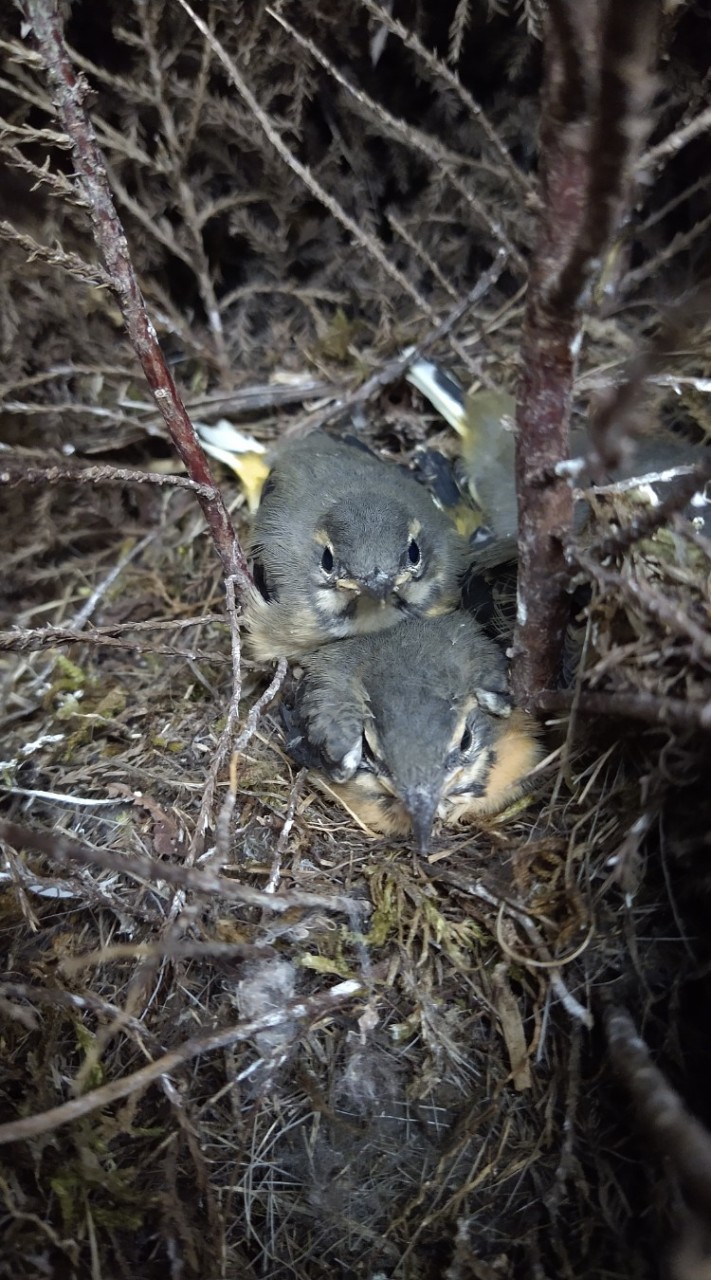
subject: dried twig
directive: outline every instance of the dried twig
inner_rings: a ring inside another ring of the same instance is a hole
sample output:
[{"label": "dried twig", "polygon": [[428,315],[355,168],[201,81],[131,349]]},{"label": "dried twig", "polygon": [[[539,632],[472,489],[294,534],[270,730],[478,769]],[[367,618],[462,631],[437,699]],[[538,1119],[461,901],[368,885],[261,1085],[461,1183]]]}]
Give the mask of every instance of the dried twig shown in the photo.
[{"label": "dried twig", "polygon": [[23,10],[32,28],[45,65],[52,94],[65,130],[71,139],[75,166],[79,182],[90,206],[95,235],[113,288],[119,301],[129,336],[170,434],[191,478],[207,492],[198,492],[198,498],[225,572],[234,576],[243,592],[248,590],[252,581],[246,559],[237,539],[221,495],[211,475],[207,461],[174,383],[147,312],[128,252],[126,238],[111,196],[104,163],[93,128],[83,105],[86,92],[84,79],[76,75],[65,45],[58,0],[23,0]]},{"label": "dried twig", "polygon": [[639,170],[644,173],[648,172],[675,155],[694,138],[705,132],[711,130],[711,106],[670,134],[658,144],[646,151],[641,157],[638,163]]},{"label": "dried twig", "polygon": [[[42,1113],[0,1125],[0,1145],[29,1139],[51,1131],[102,1108],[145,1087],[193,1059],[254,1037],[277,1026],[299,1023],[310,1025],[351,1001],[362,990],[358,980],[348,980],[307,999],[291,1002],[250,1021],[237,1024],[223,1030],[187,1040],[179,1047],[139,1070]],[[298,1033],[298,1027],[291,1032],[294,1039]]]},{"label": "dried twig", "polygon": [[[86,201],[81,195],[72,181],[59,172],[31,162],[18,147],[10,146],[3,140],[8,127],[0,125],[0,147],[5,158],[12,167],[20,169],[30,176],[38,187],[46,187],[48,191],[57,196],[64,202],[84,210],[88,207]],[[24,142],[36,142],[51,141],[51,145],[61,147],[63,135],[53,134],[49,131],[39,131],[25,130]],[[57,262],[67,269],[70,264]],[[69,139],[64,138],[64,145],[69,146]],[[49,133],[49,138],[45,139],[45,132]]]},{"label": "dried twig", "polygon": [[149,484],[161,487],[172,487],[190,490],[203,497],[210,497],[212,493],[210,486],[182,476],[146,472],[130,468],[119,468],[104,464],[97,466],[84,466],[73,464],[56,464],[40,467],[28,465],[21,461],[12,460],[8,463],[3,456],[0,466],[0,485],[15,486],[21,484],[53,485],[65,481],[76,483],[125,485],[130,483]]},{"label": "dried twig", "polygon": [[303,791],[307,776],[307,769],[299,772],[292,788],[283,825],[274,852],[268,880],[265,888],[267,892],[276,892],[279,887],[282,871],[282,856],[287,847],[290,834],[295,820],[297,806]]},{"label": "dried twig", "polygon": [[630,548],[634,543],[650,536],[670,523],[672,517],[686,508],[696,493],[701,491],[711,478],[711,448],[707,458],[689,470],[687,474],[679,477],[664,500],[657,507],[651,507],[635,516],[627,523],[615,531],[607,534],[598,541],[588,546],[590,552],[602,559],[618,554]]},{"label": "dried twig", "polygon": [[675,234],[670,241],[638,267],[626,273],[618,291],[618,297],[624,298],[638,289],[641,284],[650,279],[658,278],[663,267],[679,254],[686,253],[694,243],[707,237],[711,223],[711,214],[695,222],[689,230]]},{"label": "dried twig", "polygon": [[42,244],[26,233],[20,231],[4,219],[0,224],[0,240],[15,241],[27,255],[28,262],[42,261],[53,267],[58,267],[83,284],[95,287],[107,287],[110,283],[109,277],[99,264],[86,263],[78,254]]},{"label": "dried twig", "polygon": [[[191,847],[191,858],[195,855],[210,823],[212,805],[218,777],[228,758],[242,752],[254,734],[263,711],[276,696],[284,680],[287,669],[286,659],[280,659],[272,680],[250,709],[242,732],[235,738],[239,717],[239,706],[241,695],[240,654],[240,638],[231,583],[228,578],[226,585],[227,591],[227,610],[231,628],[232,650],[233,687],[227,719],[211,764],[210,773],[205,785],[201,806]],[[221,834],[228,827],[230,814],[226,813],[219,829]]]},{"label": "dried twig", "polygon": [[[590,1011],[581,1004],[566,987],[561,976],[561,967],[575,956],[561,959],[553,956],[528,912],[520,905],[491,891],[481,880],[471,880],[456,873],[447,871],[440,873],[442,879],[467,895],[480,899],[497,910],[497,920],[490,926],[498,944],[510,956],[512,951],[502,939],[501,923],[506,911],[514,917],[527,934],[536,951],[535,957],[516,953],[515,960],[517,964],[528,965],[532,968],[544,968],[549,974],[551,986],[573,1020],[590,1028],[594,1023]],[[589,935],[580,946],[580,950],[585,949],[590,941]]]},{"label": "dried twig", "polygon": [[536,699],[537,708],[545,714],[566,713],[574,709],[585,714],[634,719],[660,727],[667,727],[684,731],[711,730],[711,703],[658,696],[648,692],[616,690],[606,692],[547,690],[541,692]]},{"label": "dried twig", "polygon": [[600,565],[591,555],[579,548],[568,547],[566,557],[572,568],[579,569],[596,581],[602,589],[614,599],[622,596],[674,633],[685,636],[689,640],[699,656],[711,662],[711,635],[681,607],[668,599],[648,583],[642,584],[621,574]]},{"label": "dried twig", "polygon": [[172,655],[193,659],[206,658],[219,664],[227,660],[222,655],[214,653],[204,654],[190,648],[182,650],[172,646],[140,646],[128,639],[119,639],[122,634],[132,635],[140,632],[160,630],[176,630],[211,623],[224,623],[224,617],[210,614],[190,619],[173,619],[126,623],[94,628],[88,631],[70,627],[58,627],[26,628],[0,632],[0,651],[14,652],[35,651],[77,643],[113,646],[135,650]]},{"label": "dried twig", "polygon": [[[348,232],[382,269],[417,305],[436,324],[438,317],[426,299],[403,273],[389,259],[381,243],[349,214],[287,146],[268,113],[263,109],[232,58],[228,54],[205,22],[194,10],[186,0],[177,1],[207,41],[225,70],[235,88],[248,107],[269,142],[289,168],[315,197]],[[39,0],[26,0],[35,4]]]},{"label": "dried twig", "polygon": [[[217,361],[224,381],[229,381],[230,365],[222,322],[222,309],[215,292],[213,277],[205,247],[194,188],[179,165],[170,165],[168,169],[167,177],[175,191],[176,203],[181,210],[183,224],[189,237],[189,249],[192,259],[191,263],[215,346]],[[158,27],[160,10],[139,4],[137,11],[148,66],[153,105],[160,119],[164,138],[170,155],[177,157],[182,153],[177,123],[172,109],[165,80],[166,60],[160,55],[161,37]]]},{"label": "dried twig", "polygon": [[367,904],[341,895],[323,895],[294,890],[287,895],[270,894],[208,871],[155,860],[143,855],[131,855],[100,848],[75,840],[61,832],[38,830],[0,819],[0,838],[18,849],[28,849],[51,858],[63,865],[76,861],[84,866],[95,866],[151,882],[164,882],[207,896],[220,895],[227,901],[238,902],[279,913],[287,911],[293,907],[316,907],[330,911],[345,911],[357,918],[367,909]]},{"label": "dried twig", "polygon": [[672,1166],[696,1208],[705,1212],[707,1222],[711,1211],[711,1134],[686,1108],[682,1100],[651,1060],[649,1050],[626,1011],[612,1008],[606,1015],[606,1028],[611,1057],[616,1072],[632,1100],[645,1133]]},{"label": "dried twig", "polygon": [[355,85],[335,67],[312,40],[304,36],[277,11],[268,6],[267,13],[287,31],[296,42],[310,53],[382,129],[386,136],[394,137],[429,159],[440,175],[446,176],[472,210],[477,220],[506,251],[519,269],[526,270],[525,258],[511,241],[498,215],[487,208],[462,179],[453,171],[472,162],[465,156],[459,156],[434,138],[386,111],[382,104],[376,102]]},{"label": "dried twig", "polygon": [[466,89],[457,75],[440,59],[422,44],[417,35],[392,16],[390,9],[376,0],[361,0],[362,4],[376,21],[402,41],[406,47],[414,52],[433,79],[442,81],[459,99],[475,121],[495,152],[501,165],[501,172],[522,195],[529,200],[534,199],[534,188],[528,176],[517,167],[503,141],[480,106]]},{"label": "dried twig", "polygon": [[[366,403],[385,387],[399,381],[404,375],[412,362],[431,349],[438,341],[452,330],[469,310],[480,302],[495,285],[505,267],[508,255],[504,249],[499,249],[489,267],[480,277],[476,284],[463,299],[458,300],[442,320],[431,329],[421,340],[408,350],[407,354],[398,356],[384,364],[355,390],[340,398],[318,415],[318,425],[322,426],[338,418],[355,407]],[[295,427],[287,428],[286,435],[291,434]]]}]

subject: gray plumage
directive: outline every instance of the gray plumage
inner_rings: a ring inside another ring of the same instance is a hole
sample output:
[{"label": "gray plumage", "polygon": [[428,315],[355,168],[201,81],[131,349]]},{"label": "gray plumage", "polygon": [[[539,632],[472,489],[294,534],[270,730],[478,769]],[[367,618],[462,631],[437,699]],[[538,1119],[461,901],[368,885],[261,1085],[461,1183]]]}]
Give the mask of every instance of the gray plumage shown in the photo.
[{"label": "gray plumage", "polygon": [[409,814],[422,847],[426,844],[436,811],[449,782],[458,779],[459,790],[475,796],[485,793],[502,725],[512,713],[504,655],[468,615],[459,613],[428,620],[409,620],[390,632],[337,641],[302,657],[303,675],[296,691],[294,704],[287,714],[287,748],[298,762],[317,769],[338,784],[371,772],[379,776]]},{"label": "gray plumage", "polygon": [[290,656],[330,639],[388,628],[408,615],[426,615],[455,607],[465,558],[464,545],[426,489],[407,472],[361,448],[317,432],[279,450],[254,520],[250,549],[259,596],[247,604],[246,619],[253,650],[259,658]]},{"label": "gray plumage", "polygon": [[[483,390],[467,395],[455,377],[432,361],[420,359],[411,366],[407,377],[430,401],[461,436],[461,452],[453,467],[459,490],[478,505],[492,535],[489,541],[477,541],[472,547],[472,564],[476,568],[494,567],[515,557],[518,525],[515,473],[515,399],[507,393]],[[596,482],[603,484],[640,478],[699,463],[708,456],[706,447],[690,444],[659,428],[654,434],[637,439],[632,455]],[[576,457],[588,455],[592,449],[588,430],[574,427],[570,435],[570,456]],[[576,504],[574,516],[576,532],[582,529],[589,515],[587,503],[581,501]],[[660,500],[668,495],[670,479],[654,480],[653,486]],[[711,522],[703,507],[691,506],[688,515],[703,516],[705,527]],[[453,507],[458,498],[442,497],[443,504]]]}]

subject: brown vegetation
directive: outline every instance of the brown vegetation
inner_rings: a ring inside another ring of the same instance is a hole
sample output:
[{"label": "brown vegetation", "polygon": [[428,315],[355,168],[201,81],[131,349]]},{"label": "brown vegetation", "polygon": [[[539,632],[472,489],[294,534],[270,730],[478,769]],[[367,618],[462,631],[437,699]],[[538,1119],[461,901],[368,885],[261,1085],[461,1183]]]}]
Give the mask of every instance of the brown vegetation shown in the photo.
[{"label": "brown vegetation", "polygon": [[[709,539],[679,514],[699,476],[650,511],[625,484],[596,490],[585,538],[573,537],[564,453],[570,412],[594,418],[598,458],[630,448],[644,418],[701,444],[708,436],[709,129],[706,21],[699,5],[662,6],[652,34],[649,4],[514,4],[244,3],[77,3],[65,13],[48,0],[0,17],[5,70],[0,80],[0,270],[2,566],[2,770],[0,1164],[1,1276],[390,1277],[394,1280],[653,1275],[669,1237],[672,1274],[690,1280],[707,1259],[708,1136],[681,1104],[711,1123],[705,1085],[708,947]],[[549,755],[525,806],[440,842],[425,865],[397,842],[371,840],[290,769],[273,711],[285,669],[265,673],[240,660],[243,497],[228,473],[215,484],[189,422],[231,418],[267,443],[315,424],[344,424],[404,463],[423,439],[450,447],[443,425],[402,389],[402,347],[425,349],[482,386],[519,387],[523,610],[517,635],[520,693],[552,714]],[[555,689],[569,591],[590,589],[570,647],[584,656],[579,676]],[[537,138],[541,64],[547,84],[540,165]],[[647,66],[651,40],[659,42],[655,83]]]}]

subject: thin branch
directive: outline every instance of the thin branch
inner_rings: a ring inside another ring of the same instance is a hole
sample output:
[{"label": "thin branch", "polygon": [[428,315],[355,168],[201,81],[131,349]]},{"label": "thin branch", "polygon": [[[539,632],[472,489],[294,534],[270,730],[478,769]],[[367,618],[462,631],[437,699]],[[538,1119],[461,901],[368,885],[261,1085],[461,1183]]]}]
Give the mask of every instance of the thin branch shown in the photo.
[{"label": "thin branch", "polygon": [[621,299],[631,293],[644,281],[658,276],[663,267],[677,255],[687,250],[694,242],[707,236],[711,221],[711,214],[699,220],[687,231],[678,233],[656,254],[649,258],[638,267],[627,272],[620,284],[618,295]]},{"label": "thin branch", "polygon": [[636,236],[641,238],[655,226],[669,217],[670,213],[676,209],[679,205],[689,200],[695,195],[704,190],[711,184],[711,173],[705,173],[693,183],[679,191],[664,204],[653,209],[647,216],[644,221],[638,224],[635,229]]},{"label": "thin branch", "polygon": [[0,240],[16,242],[26,253],[28,262],[41,261],[52,267],[58,268],[83,284],[95,287],[106,287],[110,285],[110,278],[100,265],[87,263],[77,254],[42,244],[29,235],[18,230],[10,223],[4,220],[0,224]]},{"label": "thin branch", "polygon": [[[56,378],[73,378],[78,375],[87,374],[94,376],[98,374],[108,378],[118,378],[122,380],[130,379],[130,370],[124,366],[111,366],[100,363],[84,364],[73,362],[56,364],[47,369],[25,376],[13,377],[11,381],[0,383],[0,401],[4,401],[9,394],[39,386]],[[144,405],[153,412],[154,404]]]},{"label": "thin branch", "polygon": [[392,137],[429,159],[440,177],[446,175],[473,211],[477,220],[506,250],[519,269],[526,270],[526,259],[511,241],[500,221],[474,194],[469,188],[452,170],[473,163],[468,158],[452,152],[437,139],[425,133],[388,112],[381,104],[373,100],[341,73],[312,40],[302,34],[279,13],[270,6],[265,11],[288,32],[294,40],[312,56],[359,105],[386,136]]},{"label": "thin branch", "polygon": [[644,691],[621,691],[599,692],[563,690],[547,690],[541,692],[536,701],[537,708],[545,714],[568,713],[574,709],[588,715],[637,720],[659,727],[667,727],[685,731],[711,731],[711,702],[690,701],[678,698],[660,697]]},{"label": "thin branch", "polygon": [[43,467],[27,466],[13,460],[9,464],[3,460],[0,471],[0,485],[16,486],[22,484],[37,485],[51,485],[66,481],[95,485],[106,484],[147,484],[159,487],[174,487],[194,492],[199,496],[211,496],[213,490],[207,485],[198,483],[184,476],[144,472],[137,469],[115,467],[107,465],[93,466],[80,466],[73,464],[58,464]]},{"label": "thin branch", "polygon": [[[256,731],[261,716],[265,708],[276,696],[285,678],[287,668],[286,659],[280,659],[272,680],[250,709],[244,727],[236,738],[241,693],[240,633],[236,616],[234,594],[229,578],[226,583],[227,612],[230,625],[233,678],[232,692],[226,723],[219,740],[205,785],[199,814],[189,856],[194,857],[200,848],[205,832],[210,824],[212,804],[217,785],[217,779],[228,758],[242,752]],[[226,854],[226,848],[219,851]]]},{"label": "thin branch", "polygon": [[588,551],[603,560],[627,550],[635,543],[650,536],[659,529],[668,525],[674,515],[684,510],[698,492],[702,491],[711,478],[711,449],[708,457],[690,469],[686,475],[680,476],[665,498],[660,504],[641,513],[615,531],[607,534],[600,540],[588,546]]},{"label": "thin branch", "polygon": [[501,947],[501,918],[507,911],[520,923],[536,950],[537,956],[517,956],[517,961],[535,968],[542,967],[548,972],[552,987],[572,1019],[590,1028],[593,1024],[592,1014],[568,990],[563,981],[560,970],[561,961],[553,957],[529,913],[517,903],[493,892],[480,880],[469,880],[454,872],[444,872],[441,877],[448,883],[470,896],[480,899],[497,910],[497,918],[489,927]]},{"label": "thin branch", "polygon": [[673,633],[686,637],[694,647],[699,657],[711,662],[711,634],[695,621],[684,611],[648,583],[641,584],[615,571],[603,568],[591,555],[577,547],[568,546],[565,556],[572,567],[581,570],[613,598],[624,597]]},{"label": "thin branch", "polygon": [[[135,654],[158,655],[177,658],[184,662],[204,662],[214,666],[226,665],[229,661],[225,656],[212,650],[196,648],[180,648],[174,645],[142,644],[133,639],[123,639],[107,634],[98,634],[93,631],[85,632],[68,628],[45,627],[18,631],[0,631],[0,652],[36,652],[80,643],[106,648],[113,648]],[[223,618],[215,616],[208,620],[223,623]],[[130,632],[135,628],[129,624],[124,628]],[[100,629],[109,632],[112,628]],[[170,627],[177,625],[170,622]]]},{"label": "thin branch", "polygon": [[[27,125],[11,123],[6,118],[0,118],[0,147],[5,150],[6,139],[14,138],[19,142],[67,149],[71,148],[71,141],[68,136],[55,130],[41,129]],[[76,199],[76,190],[68,184],[68,188]],[[64,175],[56,175],[60,178]]]},{"label": "thin branch", "polygon": [[360,0],[363,5],[375,20],[400,39],[406,47],[412,50],[434,78],[442,81],[459,99],[478,125],[496,153],[503,166],[501,171],[527,200],[532,201],[534,197],[534,187],[527,175],[516,166],[501,138],[480,106],[465,88],[457,75],[440,59],[423,45],[416,35],[391,15],[389,9],[374,0]]},{"label": "thin branch", "polygon": [[93,417],[113,426],[128,426],[135,427],[135,421],[125,415],[105,406],[70,400],[63,401],[55,400],[48,403],[37,401],[23,401],[7,398],[0,404],[0,408],[6,413],[32,417],[51,415],[66,415],[70,414]]},{"label": "thin branch", "polygon": [[300,1001],[294,1001],[250,1021],[237,1024],[223,1030],[187,1040],[178,1048],[132,1073],[42,1113],[0,1125],[0,1145],[30,1139],[49,1132],[106,1107],[120,1099],[145,1088],[150,1084],[171,1073],[190,1060],[254,1037],[277,1026],[290,1027],[290,1038],[295,1039],[298,1032],[293,1023],[310,1025],[347,1004],[363,990],[358,980],[351,979],[340,983],[326,991]]},{"label": "thin branch", "polygon": [[341,392],[338,384],[328,381],[314,379],[306,373],[297,381],[285,385],[269,384],[246,385],[237,389],[221,389],[190,400],[189,405],[191,411],[208,421],[215,415],[222,416],[226,414],[252,412],[297,404],[332,396]]},{"label": "thin branch", "polygon": [[75,166],[80,185],[90,205],[96,240],[122,311],[129,336],[170,434],[191,478],[208,492],[197,495],[225,573],[233,575],[245,594],[253,585],[247,562],[206,459],[179,395],[146,309],[129,255],[126,238],[111,196],[104,163],[93,128],[84,107],[87,88],[83,77],[77,77],[66,49],[58,0],[23,0],[22,7],[31,25],[46,68],[52,95],[65,130],[71,139]]},{"label": "thin branch", "polygon": [[295,890],[283,895],[275,895],[261,891],[210,871],[154,860],[146,856],[99,848],[76,840],[58,831],[38,830],[0,819],[0,838],[16,849],[28,849],[46,856],[63,866],[75,861],[83,866],[99,867],[143,881],[172,884],[189,891],[213,897],[220,896],[226,901],[237,902],[282,914],[295,907],[314,907],[330,911],[352,913],[356,919],[368,908],[366,903],[337,894],[322,895]]},{"label": "thin branch", "polygon": [[643,173],[647,173],[675,155],[686,145],[696,137],[705,132],[711,130],[711,106],[682,127],[668,135],[663,141],[646,151],[641,157],[638,163],[638,170]]},{"label": "thin branch", "polygon": [[612,1063],[619,1078],[631,1098],[645,1134],[651,1140],[665,1160],[670,1162],[695,1208],[704,1211],[707,1222],[711,1211],[711,1134],[689,1111],[663,1074],[653,1063],[647,1046],[640,1036],[631,1018],[625,1010],[612,1008],[606,1015],[606,1030]]},{"label": "thin branch", "polygon": [[230,367],[222,320],[221,306],[218,302],[200,225],[193,187],[185,176],[187,171],[180,162],[183,158],[176,121],[169,105],[169,95],[163,77],[164,63],[158,52],[161,38],[158,31],[160,10],[139,4],[137,13],[152,86],[152,104],[159,116],[169,155],[173,161],[168,166],[168,175],[173,184],[185,227],[190,237],[193,258],[192,267],[215,345],[218,364],[224,381],[230,381]]},{"label": "thin branch", "polygon": [[[88,631],[69,627],[43,627],[0,631],[0,650],[17,652],[28,651],[38,651],[64,644],[84,643],[102,645],[118,644],[123,647],[140,648],[129,641],[119,639],[122,633],[136,633],[159,630],[176,630],[213,623],[224,624],[224,616],[209,614],[192,619],[153,620],[118,624],[94,628]],[[194,659],[205,655],[191,649],[186,651],[165,647],[145,646],[146,652],[163,652]],[[210,660],[218,662],[226,661],[221,654],[210,654]]]},{"label": "thin branch", "polygon": [[[318,418],[319,427],[331,422],[357,406],[365,404],[387,386],[399,381],[404,375],[412,362],[431,349],[440,339],[451,331],[468,311],[485,297],[495,284],[505,267],[508,256],[504,249],[499,249],[489,267],[481,276],[470,292],[455,304],[443,319],[406,353],[392,359],[384,364],[354,391],[334,401]],[[286,434],[290,434],[292,428],[288,428]]]},{"label": "thin branch", "polygon": [[88,208],[87,202],[78,191],[75,185],[60,172],[50,170],[47,163],[41,166],[30,161],[18,147],[10,146],[1,139],[5,129],[0,129],[0,150],[7,159],[8,164],[23,171],[33,178],[36,186],[45,186],[50,193],[60,198],[64,202],[84,210]]},{"label": "thin branch", "polygon": [[[388,258],[379,242],[365,231],[360,223],[350,216],[321,184],[307,166],[301,163],[285,143],[269,115],[260,105],[238,68],[206,24],[191,7],[187,0],[177,0],[210,45],[225,69],[236,90],[247,105],[270,143],[291,171],[295,173],[306,187],[384,271],[417,305],[433,322],[438,323],[438,317],[426,299]],[[38,0],[26,0],[27,3],[38,3]]]}]

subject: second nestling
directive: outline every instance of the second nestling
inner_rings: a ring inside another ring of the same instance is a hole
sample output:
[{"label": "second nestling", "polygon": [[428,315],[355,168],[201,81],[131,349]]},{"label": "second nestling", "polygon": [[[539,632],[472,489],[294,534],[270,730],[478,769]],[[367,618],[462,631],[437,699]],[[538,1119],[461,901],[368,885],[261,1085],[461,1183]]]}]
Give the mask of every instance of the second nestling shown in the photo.
[{"label": "second nestling", "polygon": [[533,721],[511,705],[504,654],[470,616],[460,611],[434,620],[410,620],[389,632],[336,641],[302,657],[303,675],[295,691],[293,706],[285,710],[287,749],[297,762],[318,771],[345,805],[365,826],[390,834],[405,834],[413,829],[420,851],[427,851],[436,816],[448,824],[501,810],[523,793],[528,775],[541,756]]}]

